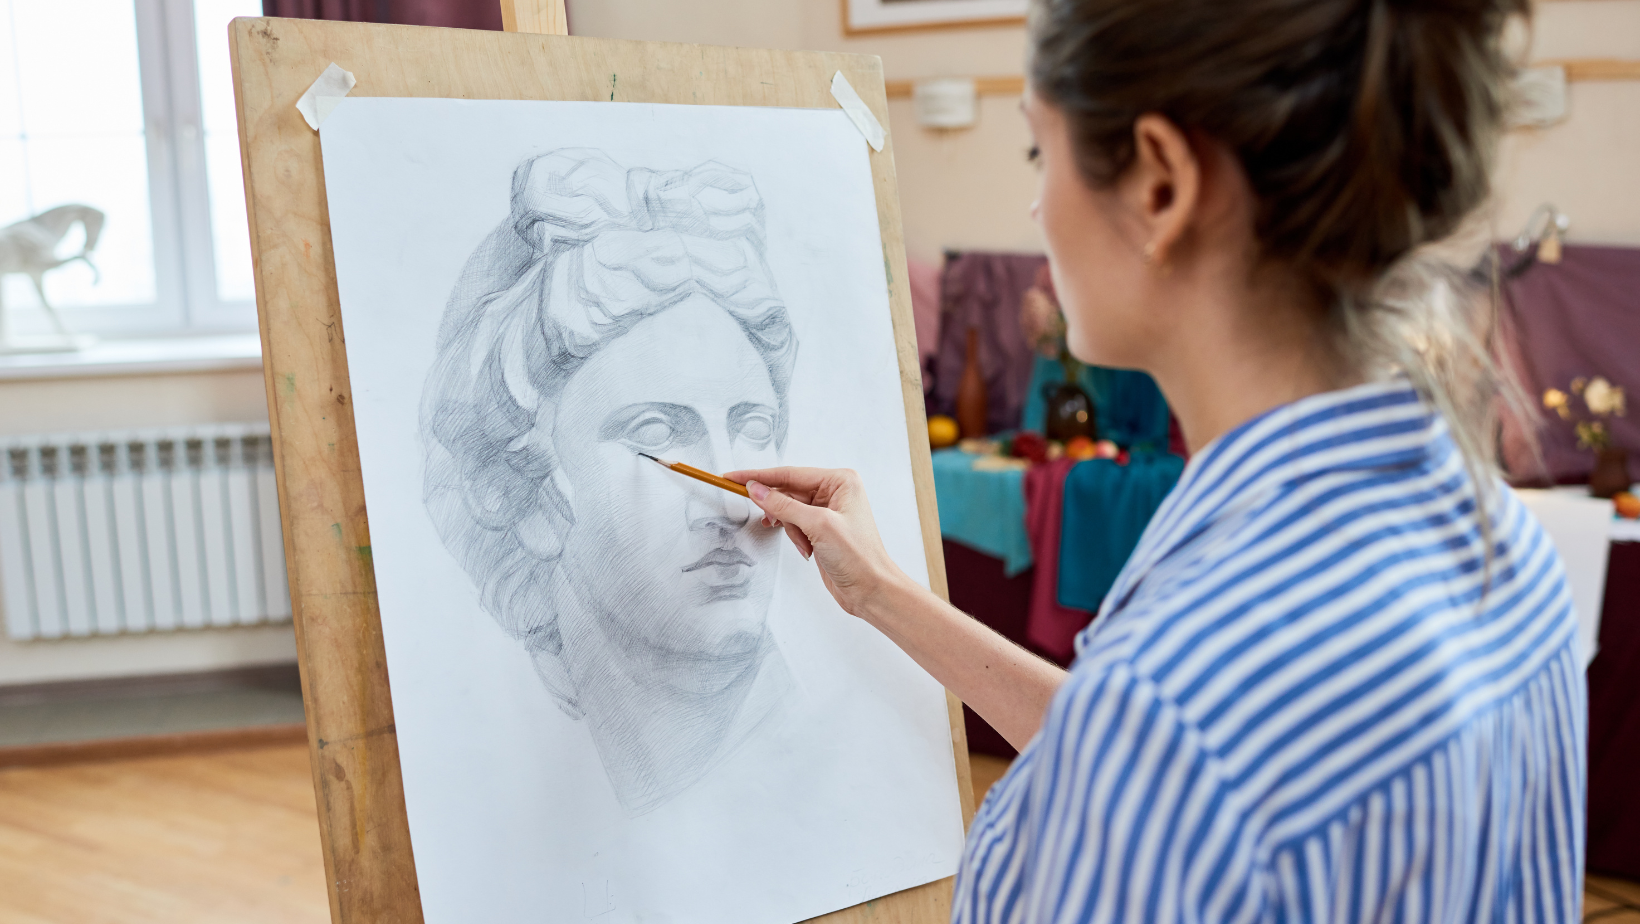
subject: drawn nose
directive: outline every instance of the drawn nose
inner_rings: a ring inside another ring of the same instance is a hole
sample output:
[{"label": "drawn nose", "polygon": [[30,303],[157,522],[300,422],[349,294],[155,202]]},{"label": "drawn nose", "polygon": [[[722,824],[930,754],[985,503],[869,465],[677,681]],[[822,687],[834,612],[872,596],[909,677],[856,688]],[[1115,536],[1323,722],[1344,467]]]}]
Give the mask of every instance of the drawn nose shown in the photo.
[{"label": "drawn nose", "polygon": [[[686,507],[686,516],[689,529],[696,532],[715,531],[714,539],[724,540],[731,534],[747,526],[751,519],[753,507],[749,500],[727,491],[701,484],[691,495]],[[728,432],[713,430],[709,438],[696,447],[702,457],[701,462],[690,462],[712,472],[724,471],[723,462],[732,457]]]},{"label": "drawn nose", "polygon": [[687,524],[691,531],[716,533],[715,538],[724,538],[746,526],[751,518],[751,504],[747,500],[729,492],[702,485],[702,491],[692,493],[686,507]]}]

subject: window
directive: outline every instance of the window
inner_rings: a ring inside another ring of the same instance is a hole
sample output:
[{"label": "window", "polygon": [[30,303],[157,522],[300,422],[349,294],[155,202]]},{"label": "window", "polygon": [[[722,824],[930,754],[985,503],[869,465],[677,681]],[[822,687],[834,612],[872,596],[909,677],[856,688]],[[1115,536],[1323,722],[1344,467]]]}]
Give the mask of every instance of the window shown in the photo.
[{"label": "window", "polygon": [[[45,297],[71,327],[81,332],[116,335],[243,330],[255,326],[251,268],[226,28],[233,16],[261,16],[261,0],[0,0],[0,226],[67,204],[89,205],[106,216],[89,263],[70,262],[44,276]],[[51,329],[31,279],[10,271],[0,282],[8,323],[19,332],[42,333]],[[56,246],[58,259],[80,253],[86,237],[81,225],[74,224]],[[6,270],[7,250],[0,238],[0,270]]]}]

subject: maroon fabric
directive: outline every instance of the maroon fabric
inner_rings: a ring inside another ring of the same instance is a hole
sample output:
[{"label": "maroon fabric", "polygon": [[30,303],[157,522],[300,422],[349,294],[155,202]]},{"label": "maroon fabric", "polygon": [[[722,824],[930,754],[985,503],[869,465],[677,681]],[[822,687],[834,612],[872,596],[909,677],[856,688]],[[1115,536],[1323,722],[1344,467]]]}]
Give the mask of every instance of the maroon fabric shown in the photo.
[{"label": "maroon fabric", "polygon": [[979,360],[987,390],[987,428],[990,433],[1019,428],[1034,364],[1034,350],[1026,343],[1020,324],[1020,307],[1025,290],[1031,287],[1046,258],[1040,255],[1003,253],[948,253],[941,283],[940,347],[934,363],[935,379],[930,405],[938,413],[954,416],[956,395],[966,361],[967,332],[972,328],[979,330]]},{"label": "maroon fabric", "polygon": [[[1640,247],[1565,246],[1559,264],[1534,263],[1504,284],[1505,330],[1523,383],[1537,407],[1531,421],[1505,420],[1503,443],[1504,461],[1512,477],[1521,482],[1579,483],[1588,480],[1595,454],[1577,447],[1572,425],[1540,407],[1541,393],[1551,387],[1566,390],[1573,378],[1603,376],[1640,402],[1640,289]],[[1617,445],[1628,450],[1631,479],[1640,477],[1640,407],[1623,417],[1608,420]],[[1523,431],[1538,426],[1545,471],[1536,464]],[[1513,251],[1503,248],[1503,265],[1508,266]]]},{"label": "maroon fabric", "polygon": [[362,22],[374,22],[473,29],[502,30],[502,23],[499,0],[263,0],[264,14],[268,16]]},{"label": "maroon fabric", "polygon": [[1170,412],[1168,428],[1168,452],[1180,457],[1188,463],[1191,455],[1177,417]]},{"label": "maroon fabric", "polygon": [[1588,669],[1589,721],[1588,869],[1640,881],[1640,770],[1640,651],[1640,543],[1621,542],[1611,544],[1597,655]]},{"label": "maroon fabric", "polygon": [[1019,754],[998,731],[976,713],[965,703],[963,709],[965,733],[969,751],[1011,759]]},{"label": "maroon fabric", "polygon": [[[946,539],[943,544],[950,602],[955,606],[1016,643],[1024,644],[1026,619],[1032,592],[1033,572],[1029,570],[1013,577],[1006,576],[1003,561]],[[1018,753],[1001,735],[965,705],[965,725],[970,750],[1011,759]]]},{"label": "maroon fabric", "polygon": [[1062,458],[1051,462],[1034,466],[1025,473],[1026,528],[1032,550],[1034,579],[1025,637],[1031,644],[1062,664],[1068,664],[1074,656],[1074,637],[1092,620],[1093,612],[1061,606],[1058,600],[1058,578],[1065,479],[1078,460]]},{"label": "maroon fabric", "polygon": [[377,22],[377,0],[263,0],[263,14],[272,17],[301,18],[338,21]]},{"label": "maroon fabric", "polygon": [[383,21],[402,24],[500,31],[503,27],[499,0],[377,0],[387,9]]}]

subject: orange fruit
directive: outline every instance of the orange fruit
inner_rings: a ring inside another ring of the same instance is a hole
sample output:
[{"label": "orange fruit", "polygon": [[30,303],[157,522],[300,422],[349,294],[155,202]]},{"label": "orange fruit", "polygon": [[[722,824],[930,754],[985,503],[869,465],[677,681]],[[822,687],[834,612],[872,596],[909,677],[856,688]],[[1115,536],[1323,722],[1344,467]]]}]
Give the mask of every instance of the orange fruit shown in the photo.
[{"label": "orange fruit", "polygon": [[1620,492],[1613,497],[1613,499],[1617,515],[1626,519],[1640,519],[1640,497],[1628,492]]},{"label": "orange fruit", "polygon": [[953,445],[959,440],[959,428],[957,422],[950,417],[942,415],[936,415],[928,419],[928,431],[931,447],[937,449]]}]

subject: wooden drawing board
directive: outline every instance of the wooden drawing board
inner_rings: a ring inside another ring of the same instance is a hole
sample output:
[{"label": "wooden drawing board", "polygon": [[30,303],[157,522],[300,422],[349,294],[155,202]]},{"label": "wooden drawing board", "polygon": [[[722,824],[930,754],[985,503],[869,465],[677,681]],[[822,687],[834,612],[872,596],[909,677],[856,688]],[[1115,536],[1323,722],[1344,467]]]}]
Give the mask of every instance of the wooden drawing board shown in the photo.
[{"label": "wooden drawing board", "polygon": [[[332,919],[337,922],[414,922],[422,919],[406,814],[379,613],[317,133],[303,120],[294,103],[328,64],[335,62],[358,78],[351,96],[596,101],[837,108],[828,87],[840,69],[885,127],[888,123],[880,60],[870,56],[743,49],[373,24],[249,18],[232,22],[230,36],[261,333],[284,533]],[[946,588],[910,300],[890,133],[882,151],[870,155],[923,538],[931,584],[943,597]],[[824,921],[935,924],[949,919],[950,881],[946,879],[828,915]],[[947,696],[964,822],[972,817],[972,794],[960,703]],[[482,768],[475,762],[472,786],[483,787]]]}]

